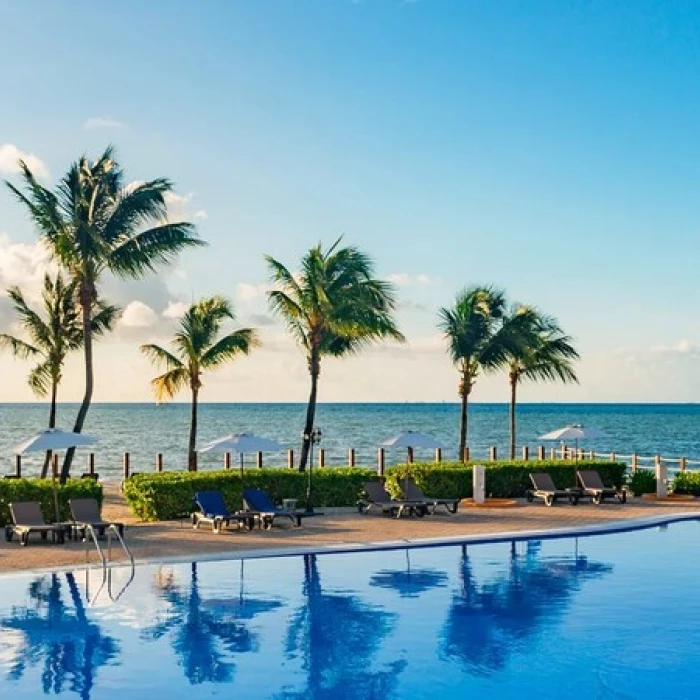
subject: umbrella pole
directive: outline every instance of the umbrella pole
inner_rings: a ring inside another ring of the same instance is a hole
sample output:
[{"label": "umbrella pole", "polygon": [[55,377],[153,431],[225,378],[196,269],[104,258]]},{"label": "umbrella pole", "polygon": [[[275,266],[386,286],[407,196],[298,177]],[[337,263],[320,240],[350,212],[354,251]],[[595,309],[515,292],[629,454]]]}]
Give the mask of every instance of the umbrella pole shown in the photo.
[{"label": "umbrella pole", "polygon": [[52,485],[53,495],[55,514],[55,522],[58,523],[60,522],[60,515],[58,494],[57,483],[58,459],[58,455],[54,453],[52,456]]}]

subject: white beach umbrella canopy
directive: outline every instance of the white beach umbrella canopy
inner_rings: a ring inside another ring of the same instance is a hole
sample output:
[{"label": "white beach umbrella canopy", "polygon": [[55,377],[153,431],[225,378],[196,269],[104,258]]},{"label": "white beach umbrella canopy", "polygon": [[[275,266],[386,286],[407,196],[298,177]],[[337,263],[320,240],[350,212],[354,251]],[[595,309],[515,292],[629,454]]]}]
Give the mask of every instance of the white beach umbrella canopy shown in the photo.
[{"label": "white beach umbrella canopy", "polygon": [[57,428],[52,428],[39,433],[13,447],[14,454],[21,455],[30,452],[37,452],[54,451],[87,445],[91,445],[97,443],[97,438],[85,434],[70,432],[65,432]]},{"label": "white beach umbrella canopy", "polygon": [[284,449],[281,445],[273,440],[247,433],[242,433],[238,434],[233,434],[214,440],[198,450],[201,453],[211,452],[218,453],[235,452],[245,454],[268,451],[272,452],[276,451],[280,451]]},{"label": "white beach umbrella canopy", "polygon": [[380,446],[385,447],[424,448],[432,448],[430,449],[444,448],[444,445],[433,438],[433,437],[417,431],[409,430],[400,433],[393,437],[380,442]]},{"label": "white beach umbrella canopy", "polygon": [[581,440],[593,440],[607,437],[606,433],[594,427],[590,427],[579,424],[571,424],[564,427],[545,434],[539,437],[540,440],[554,441]]}]

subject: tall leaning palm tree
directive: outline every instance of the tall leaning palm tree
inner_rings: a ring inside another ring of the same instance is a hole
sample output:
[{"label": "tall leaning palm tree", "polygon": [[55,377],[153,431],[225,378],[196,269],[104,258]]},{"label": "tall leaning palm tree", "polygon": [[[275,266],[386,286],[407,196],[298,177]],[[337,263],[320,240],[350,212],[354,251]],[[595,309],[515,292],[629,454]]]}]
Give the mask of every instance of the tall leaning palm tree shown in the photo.
[{"label": "tall leaning palm tree", "polygon": [[188,469],[196,472],[197,466],[195,447],[197,430],[198,398],[202,384],[201,377],[203,372],[216,369],[240,355],[249,353],[258,343],[257,332],[252,329],[239,329],[220,337],[221,326],[227,320],[236,320],[229,300],[218,296],[203,299],[191,306],[181,319],[180,328],[175,334],[172,342],[174,353],[153,343],[141,346],[141,351],[157,364],[163,365],[166,371],[152,380],[151,384],[157,400],[171,399],[186,386],[191,390],[191,421],[188,448]]},{"label": "tall leaning palm tree", "polygon": [[271,308],[285,321],[293,337],[305,352],[311,379],[311,388],[307,409],[299,468],[301,472],[306,468],[314,425],[321,361],[324,356],[341,357],[356,353],[373,342],[386,338],[405,341],[392,318],[396,305],[393,285],[374,277],[374,266],[370,257],[355,247],[340,247],[340,238],[329,249],[323,250],[321,243],[310,249],[302,259],[300,272],[296,275],[281,263],[270,256],[265,256],[271,271],[271,280],[276,288],[268,294]]},{"label": "tall leaning palm tree", "polygon": [[[94,383],[92,318],[98,298],[98,288],[101,277],[107,271],[124,278],[139,278],[173,259],[183,249],[202,244],[190,222],[168,222],[165,195],[172,190],[172,183],[164,178],[128,184],[111,146],[97,160],[91,161],[85,156],[74,162],[53,191],[41,185],[26,164],[20,161],[23,189],[6,182],[13,193],[26,208],[41,237],[55,258],[77,284],[78,299],[81,309],[84,343],[85,385],[84,396],[73,427],[77,433],[82,430],[92,398]],[[75,448],[68,450],[62,469],[62,482],[68,477]]]},{"label": "tall leaning palm tree", "polygon": [[513,343],[511,328],[503,323],[506,309],[505,292],[491,286],[473,286],[458,294],[454,305],[450,308],[442,308],[439,312],[439,326],[448,342],[450,355],[459,372],[458,394],[461,401],[459,439],[459,458],[463,461],[468,439],[468,401],[477,378],[482,371],[491,372],[501,368],[506,360],[508,350]]},{"label": "tall leaning palm tree", "polygon": [[516,409],[518,385],[524,380],[535,381],[560,381],[564,383],[579,382],[573,364],[580,356],[572,344],[572,338],[566,335],[555,318],[541,313],[534,309],[515,305],[509,312],[508,319],[520,318],[521,330],[518,341],[509,348],[507,364],[510,392],[510,458],[515,459],[516,443]]},{"label": "tall leaning palm tree", "polygon": [[[56,427],[57,396],[67,355],[83,346],[83,331],[77,299],[77,283],[73,281],[66,282],[59,272],[54,280],[46,273],[43,284],[41,313],[32,309],[18,286],[7,290],[22,329],[28,341],[9,334],[0,334],[0,348],[7,348],[19,359],[31,359],[36,361],[28,376],[28,383],[34,394],[41,398],[50,395],[49,429]],[[92,330],[95,335],[99,335],[111,329],[117,316],[117,308],[98,300],[95,306],[95,313],[92,318]],[[45,478],[51,456],[48,452],[40,477]]]}]

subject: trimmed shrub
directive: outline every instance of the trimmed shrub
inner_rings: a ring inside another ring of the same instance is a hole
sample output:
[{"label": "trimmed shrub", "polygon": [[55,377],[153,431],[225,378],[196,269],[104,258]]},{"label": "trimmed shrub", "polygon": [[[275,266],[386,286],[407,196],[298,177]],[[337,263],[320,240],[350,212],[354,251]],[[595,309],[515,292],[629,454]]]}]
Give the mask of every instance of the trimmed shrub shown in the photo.
[{"label": "trimmed shrub", "polygon": [[678,472],[673,481],[673,492],[680,494],[691,494],[694,496],[700,496],[700,472],[694,472],[687,471],[683,472]]},{"label": "trimmed shrub", "polygon": [[641,468],[628,475],[627,482],[630,491],[637,497],[647,493],[655,493],[656,489],[656,478],[653,470]]},{"label": "trimmed shrub", "polygon": [[[47,522],[53,522],[55,518],[55,510],[52,483],[51,479],[1,479],[0,484],[0,527],[12,522],[9,507],[10,503],[29,501],[39,501],[44,516]],[[101,505],[103,497],[102,486],[91,479],[69,479],[64,486],[57,484],[60,517],[62,522],[70,520],[70,512],[68,501],[73,498],[96,498]]]},{"label": "trimmed shrub", "polygon": [[526,491],[532,487],[529,477],[530,472],[545,471],[551,475],[557,488],[568,488],[577,485],[575,473],[577,469],[597,469],[605,485],[623,486],[626,464],[619,462],[583,460],[576,461],[566,460],[555,460],[531,461],[515,460],[496,462],[442,463],[438,466],[434,463],[418,463],[394,466],[387,471],[387,487],[394,497],[401,494],[401,481],[411,475],[419,487],[429,496],[451,498],[472,497],[473,474],[472,467],[478,463],[486,467],[485,481],[487,497],[506,498],[517,498],[525,496]]},{"label": "trimmed shrub", "polygon": [[[305,506],[308,474],[281,468],[246,470],[242,479],[238,470],[202,472],[171,472],[134,475],[125,482],[124,495],[135,516],[145,521],[165,520],[186,517],[194,510],[193,497],[197,491],[220,490],[230,510],[241,509],[243,488],[263,488],[276,502],[286,498],[296,498],[300,507]],[[488,496],[509,498],[522,497],[530,486],[529,472],[543,470],[550,473],[559,488],[574,486],[576,468],[597,469],[606,485],[622,486],[626,464],[601,461],[514,461],[487,463],[486,482]],[[429,496],[452,498],[470,497],[472,493],[472,463],[416,463],[391,467],[386,470],[386,487],[395,497],[401,494],[401,481],[410,475]],[[377,479],[376,470],[361,468],[313,468],[313,505],[319,507],[354,506],[362,495],[362,482]]]},{"label": "trimmed shrub", "polygon": [[[196,491],[217,490],[222,492],[225,501],[231,510],[241,509],[243,489],[260,488],[266,490],[275,502],[284,498],[297,499],[299,507],[305,507],[308,473],[279,468],[268,469],[245,470],[242,480],[238,470],[203,472],[185,472],[135,475],[125,482],[124,493],[127,502],[136,516],[145,521],[165,520],[186,517],[194,510],[193,498]],[[360,495],[363,482],[376,478],[376,471],[359,468],[313,468],[312,500],[315,507],[326,507],[354,505]]]}]

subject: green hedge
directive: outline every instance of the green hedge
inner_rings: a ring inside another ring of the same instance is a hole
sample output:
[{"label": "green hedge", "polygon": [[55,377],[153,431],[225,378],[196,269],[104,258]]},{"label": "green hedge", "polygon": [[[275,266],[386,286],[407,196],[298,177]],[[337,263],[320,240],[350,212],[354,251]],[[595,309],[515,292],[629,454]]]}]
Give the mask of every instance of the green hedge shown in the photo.
[{"label": "green hedge", "polygon": [[[45,518],[49,522],[53,522],[55,518],[55,511],[52,482],[46,479],[1,479],[0,484],[0,527],[12,522],[9,507],[10,503],[29,501],[39,501]],[[59,500],[59,508],[61,520],[67,522],[70,518],[70,513],[68,501],[73,498],[96,498],[101,505],[103,496],[102,486],[91,479],[69,479],[64,486],[57,485]]]},{"label": "green hedge", "polygon": [[[166,520],[185,516],[193,511],[193,496],[197,491],[210,490],[220,490],[230,510],[241,509],[243,488],[261,488],[267,491],[276,502],[284,498],[297,498],[300,507],[305,506],[308,475],[294,470],[278,468],[265,469],[245,470],[243,480],[237,470],[202,472],[184,472],[134,475],[124,483],[124,495],[135,516],[145,521]],[[364,482],[376,477],[376,471],[360,468],[313,468],[313,505],[323,507],[342,506],[356,503]]]},{"label": "green hedge", "polygon": [[620,462],[581,460],[575,462],[568,460],[554,460],[532,461],[515,460],[497,462],[443,463],[439,466],[434,463],[416,463],[408,465],[400,465],[387,470],[387,488],[395,497],[401,494],[401,481],[410,475],[418,486],[429,496],[449,498],[461,498],[472,497],[473,474],[471,469],[476,463],[486,466],[485,484],[487,497],[506,498],[522,498],[531,486],[529,474],[536,471],[545,471],[551,474],[555,485],[561,489],[576,486],[576,469],[596,469],[605,484],[621,487],[624,482],[626,465]]},{"label": "green hedge", "polygon": [[700,472],[684,471],[686,472],[678,472],[673,482],[673,492],[681,494],[691,494],[695,496],[700,496]]},{"label": "green hedge", "polygon": [[[229,508],[235,510],[241,508],[243,488],[263,488],[276,501],[286,498],[296,498],[301,508],[306,504],[307,473],[282,468],[245,470],[242,481],[239,470],[138,474],[125,481],[124,495],[135,516],[145,521],[167,520],[187,516],[192,512],[194,493],[204,490],[220,490]],[[551,473],[557,486],[563,488],[574,485],[576,468],[596,468],[606,484],[622,486],[626,464],[603,461],[514,461],[508,462],[487,463],[486,485],[487,495],[497,497],[522,497],[530,486],[529,473],[540,469]],[[472,463],[415,463],[391,467],[386,470],[387,488],[395,495],[400,495],[400,482],[409,474],[430,497],[461,498],[472,496]],[[313,473],[313,505],[319,507],[353,506],[361,496],[363,482],[377,478],[375,470],[362,468],[314,468]]]}]

